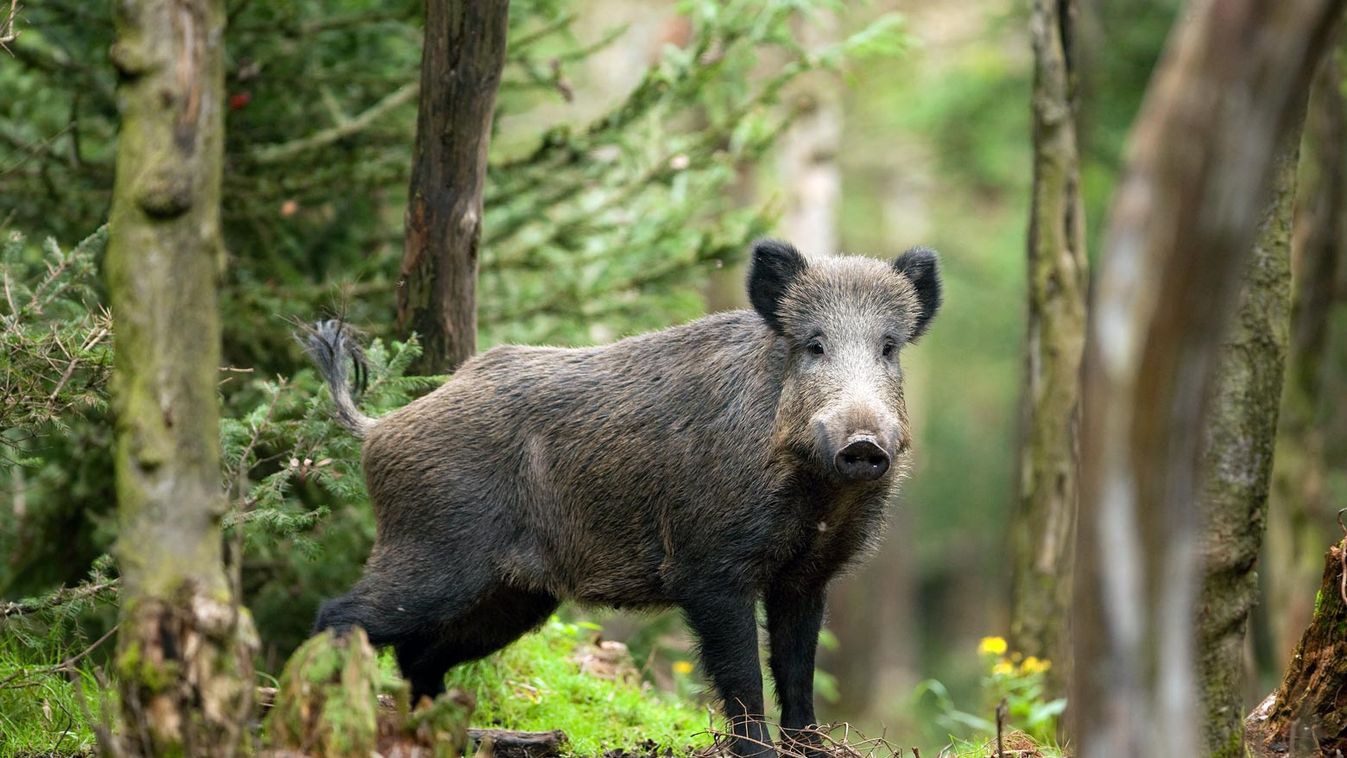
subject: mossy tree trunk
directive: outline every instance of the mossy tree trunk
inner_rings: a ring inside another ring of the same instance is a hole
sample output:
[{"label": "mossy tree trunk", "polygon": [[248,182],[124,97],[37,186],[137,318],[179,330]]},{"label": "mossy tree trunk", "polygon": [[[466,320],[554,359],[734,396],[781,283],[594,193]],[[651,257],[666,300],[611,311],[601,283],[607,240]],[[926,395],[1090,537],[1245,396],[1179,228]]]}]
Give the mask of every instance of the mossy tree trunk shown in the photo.
[{"label": "mossy tree trunk", "polygon": [[1338,756],[1347,754],[1347,538],[1330,549],[1325,557],[1322,578],[1316,596],[1312,619],[1302,636],[1279,688],[1252,712],[1246,721],[1247,737],[1251,753],[1259,758],[1314,756]]},{"label": "mossy tree trunk", "polygon": [[1324,450],[1324,414],[1325,356],[1344,246],[1347,216],[1347,154],[1344,150],[1344,137],[1347,133],[1347,105],[1341,92],[1343,72],[1338,60],[1342,50],[1327,59],[1316,82],[1308,116],[1297,223],[1302,227],[1294,255],[1292,323],[1286,376],[1277,435],[1267,536],[1268,613],[1278,665],[1285,663],[1311,617],[1314,583],[1319,571],[1316,547],[1332,537],[1332,508],[1327,495]]},{"label": "mossy tree trunk", "polygon": [[252,686],[250,665],[251,625],[232,598],[222,561],[220,522],[225,507],[220,474],[217,386],[221,344],[215,292],[222,265],[219,213],[223,128],[224,0],[126,0],[117,3],[116,40],[110,55],[119,75],[118,98],[122,117],[105,273],[115,324],[116,351],[113,394],[117,434],[118,561],[122,577],[122,606],[117,661],[124,719],[122,749],[134,755],[230,755],[238,750]]},{"label": "mossy tree trunk", "polygon": [[1078,495],[1078,423],[1081,367],[1086,317],[1087,268],[1076,127],[1076,101],[1071,52],[1072,28],[1077,10],[1074,0],[1033,0],[1030,29],[1035,61],[1034,87],[1031,100],[1034,128],[1034,179],[1028,243],[1028,311],[1023,436],[1020,466],[1019,509],[1012,524],[1013,566],[1010,643],[1014,651],[1054,661],[1049,680],[1055,694],[1064,694],[1069,655],[1065,649],[1067,615],[1070,603],[1072,550]]},{"label": "mossy tree trunk", "polygon": [[424,352],[412,368],[415,373],[432,374],[452,371],[476,351],[476,288],[487,155],[495,103],[506,52],[508,0],[425,0],[426,20],[422,54],[420,100],[406,219],[405,249],[397,291],[397,315],[400,330],[418,334]]},{"label": "mossy tree trunk", "polygon": [[1299,130],[1292,129],[1274,177],[1273,198],[1263,216],[1256,243],[1245,270],[1234,321],[1217,358],[1215,385],[1205,425],[1205,439],[1200,498],[1202,572],[1198,616],[1198,672],[1207,754],[1219,758],[1239,758],[1244,755],[1243,735],[1246,683],[1245,647],[1248,619],[1258,593],[1255,567],[1262,545],[1290,320],[1291,232],[1296,183]]},{"label": "mossy tree trunk", "polygon": [[1071,722],[1079,756],[1199,755],[1199,714],[1193,650],[1198,574],[1193,552],[1198,538],[1199,457],[1202,425],[1217,358],[1271,184],[1277,154],[1287,132],[1303,114],[1309,82],[1342,12],[1343,0],[1207,0],[1195,6],[1178,24],[1132,131],[1124,175],[1111,209],[1086,347],[1082,427],[1082,489],[1072,624],[1075,651]]}]

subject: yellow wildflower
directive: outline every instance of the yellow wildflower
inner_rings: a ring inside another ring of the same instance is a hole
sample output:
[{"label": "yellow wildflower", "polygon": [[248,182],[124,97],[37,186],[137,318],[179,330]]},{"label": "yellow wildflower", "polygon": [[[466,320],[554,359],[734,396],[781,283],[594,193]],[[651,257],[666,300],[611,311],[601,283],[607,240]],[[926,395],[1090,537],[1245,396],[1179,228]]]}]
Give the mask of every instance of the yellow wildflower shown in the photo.
[{"label": "yellow wildflower", "polygon": [[1003,659],[996,662],[992,668],[992,674],[999,675],[1009,676],[1015,674],[1015,665],[1008,661]]},{"label": "yellow wildflower", "polygon": [[1033,656],[1028,656],[1021,665],[1021,672],[1027,674],[1034,674],[1046,672],[1051,666],[1051,661]]},{"label": "yellow wildflower", "polygon": [[686,675],[692,673],[694,667],[692,663],[689,661],[680,660],[673,663],[672,669],[675,674]]},{"label": "yellow wildflower", "polygon": [[994,655],[999,656],[1005,654],[1008,648],[1007,642],[1004,638],[997,636],[985,637],[981,639],[978,648],[979,653],[983,655]]}]

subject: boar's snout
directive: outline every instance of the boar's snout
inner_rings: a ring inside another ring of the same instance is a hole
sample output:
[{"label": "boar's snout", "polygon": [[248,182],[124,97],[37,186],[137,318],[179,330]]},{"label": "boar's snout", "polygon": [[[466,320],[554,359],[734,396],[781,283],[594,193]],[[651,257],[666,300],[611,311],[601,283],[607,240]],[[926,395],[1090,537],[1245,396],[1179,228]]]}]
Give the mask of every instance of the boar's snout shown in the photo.
[{"label": "boar's snout", "polygon": [[834,457],[834,465],[839,475],[845,480],[870,481],[882,477],[890,467],[890,456],[871,435],[857,435],[846,442]]}]

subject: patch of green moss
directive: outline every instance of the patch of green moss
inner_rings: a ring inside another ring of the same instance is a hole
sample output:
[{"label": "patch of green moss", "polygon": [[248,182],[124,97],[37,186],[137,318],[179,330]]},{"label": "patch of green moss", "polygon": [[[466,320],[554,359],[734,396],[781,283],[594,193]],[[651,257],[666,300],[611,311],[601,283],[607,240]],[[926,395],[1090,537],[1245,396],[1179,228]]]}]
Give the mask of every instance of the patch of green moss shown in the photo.
[{"label": "patch of green moss", "polygon": [[142,688],[150,692],[160,692],[174,685],[178,678],[178,663],[170,661],[156,663],[146,660],[143,656],[138,642],[132,641],[119,654],[116,660],[116,669],[120,679],[138,681]]},{"label": "patch of green moss", "polygon": [[[537,731],[562,730],[568,737],[567,751],[573,755],[596,755],[613,748],[632,748],[649,740],[679,755],[711,743],[706,731],[712,724],[706,708],[656,689],[634,678],[609,679],[582,671],[575,655],[577,648],[589,641],[591,630],[553,618],[538,632],[529,635],[494,656],[455,668],[449,674],[447,686],[465,691],[476,697],[477,709],[471,723],[475,727]],[[396,668],[390,653],[381,658],[387,676],[396,676]]]},{"label": "patch of green moss", "polygon": [[377,736],[376,731],[377,697],[380,675],[375,655],[363,632],[357,629],[349,635],[336,639],[329,631],[312,638],[299,648],[287,663],[281,677],[275,704],[267,718],[265,726],[267,741],[273,747],[303,748],[318,745],[324,755],[367,755],[375,749]]}]

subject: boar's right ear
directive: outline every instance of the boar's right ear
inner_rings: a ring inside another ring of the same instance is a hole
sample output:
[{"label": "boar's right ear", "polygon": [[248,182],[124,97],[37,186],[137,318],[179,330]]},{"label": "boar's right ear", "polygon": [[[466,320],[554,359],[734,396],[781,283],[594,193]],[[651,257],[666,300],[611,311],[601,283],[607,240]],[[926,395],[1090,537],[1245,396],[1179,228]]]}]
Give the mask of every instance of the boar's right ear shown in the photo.
[{"label": "boar's right ear", "polygon": [[748,292],[750,301],[755,309],[774,330],[781,331],[782,327],[778,317],[780,302],[791,282],[808,268],[806,260],[792,245],[781,241],[766,239],[754,243],[751,266],[748,278]]},{"label": "boar's right ear", "polygon": [[938,255],[934,250],[922,247],[915,247],[906,251],[893,261],[893,268],[911,281],[915,289],[920,311],[914,317],[914,322],[909,341],[914,341],[925,333],[933,316],[940,307],[942,298],[939,270]]}]

